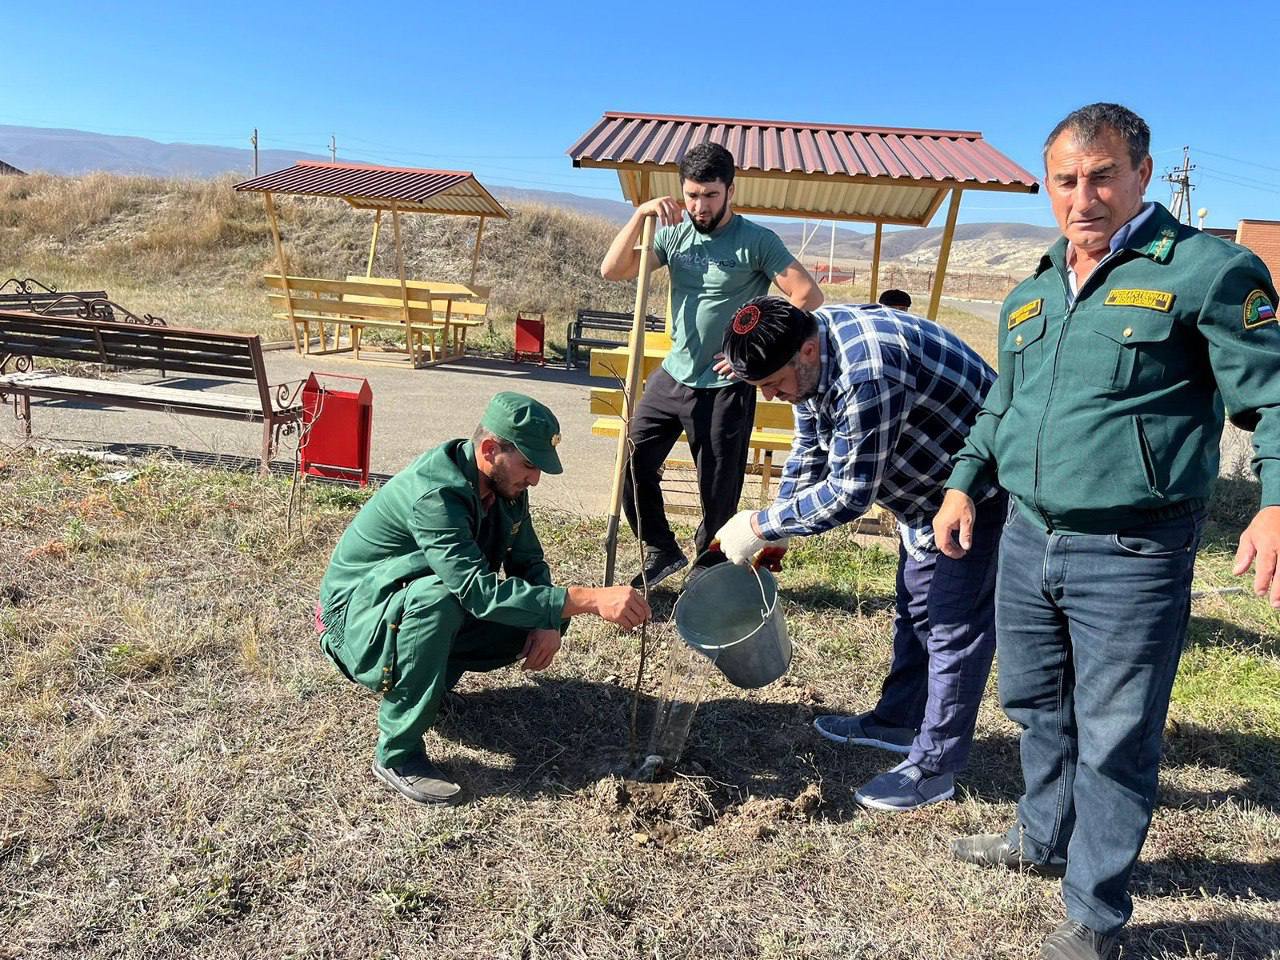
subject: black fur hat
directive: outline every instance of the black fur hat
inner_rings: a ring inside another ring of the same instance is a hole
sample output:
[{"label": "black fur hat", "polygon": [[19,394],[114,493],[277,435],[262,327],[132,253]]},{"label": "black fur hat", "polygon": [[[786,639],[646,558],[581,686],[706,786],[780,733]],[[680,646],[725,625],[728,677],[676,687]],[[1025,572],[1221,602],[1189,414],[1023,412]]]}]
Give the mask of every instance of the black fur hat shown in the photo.
[{"label": "black fur hat", "polygon": [[780,297],[762,296],[750,300],[736,312],[724,335],[722,349],[736,376],[743,380],[758,381],[770,376],[792,360],[804,342],[815,331],[815,322],[809,314]]}]

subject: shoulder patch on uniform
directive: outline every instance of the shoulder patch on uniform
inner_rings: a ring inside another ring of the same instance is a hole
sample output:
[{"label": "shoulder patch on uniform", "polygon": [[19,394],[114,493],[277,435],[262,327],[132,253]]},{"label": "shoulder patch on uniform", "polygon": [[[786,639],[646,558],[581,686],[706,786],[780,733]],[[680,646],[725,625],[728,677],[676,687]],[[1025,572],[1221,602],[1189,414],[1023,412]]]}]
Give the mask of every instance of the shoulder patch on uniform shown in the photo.
[{"label": "shoulder patch on uniform", "polygon": [[1037,316],[1042,312],[1043,304],[1043,299],[1036,299],[1025,304],[1010,313],[1008,319],[1008,329],[1012,329],[1022,323]]},{"label": "shoulder patch on uniform", "polygon": [[1243,324],[1246,329],[1252,329],[1276,320],[1275,308],[1264,291],[1260,289],[1255,289],[1244,299],[1243,310]]},{"label": "shoulder patch on uniform", "polygon": [[1108,294],[1104,302],[1104,306],[1134,306],[1164,312],[1170,312],[1176,294],[1162,291],[1142,289],[1113,289]]}]

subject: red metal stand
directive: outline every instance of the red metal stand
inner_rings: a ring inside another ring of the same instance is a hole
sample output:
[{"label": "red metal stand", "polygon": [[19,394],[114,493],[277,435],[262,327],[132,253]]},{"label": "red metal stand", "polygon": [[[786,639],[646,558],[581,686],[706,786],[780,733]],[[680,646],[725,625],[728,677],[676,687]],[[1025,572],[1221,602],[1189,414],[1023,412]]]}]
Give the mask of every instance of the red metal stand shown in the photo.
[{"label": "red metal stand", "polygon": [[520,311],[517,315],[515,326],[515,345],[513,362],[518,363],[526,360],[535,361],[542,367],[546,364],[544,351],[545,341],[545,314]]},{"label": "red metal stand", "polygon": [[366,379],[332,374],[320,374],[326,380],[343,380],[358,383],[359,387],[353,390],[340,390],[321,384],[316,373],[312,373],[303,387],[303,421],[300,448],[300,470],[305,475],[342,479],[358,479],[361,486],[366,486],[369,478],[372,413],[372,391]]}]

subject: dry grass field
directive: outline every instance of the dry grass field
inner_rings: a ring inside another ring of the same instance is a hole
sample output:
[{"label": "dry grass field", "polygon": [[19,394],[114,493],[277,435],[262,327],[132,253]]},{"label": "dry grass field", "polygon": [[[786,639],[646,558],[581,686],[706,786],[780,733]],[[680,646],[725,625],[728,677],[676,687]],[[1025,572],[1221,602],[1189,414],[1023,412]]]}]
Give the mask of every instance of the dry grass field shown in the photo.
[{"label": "dry grass field", "polygon": [[[1055,882],[973,869],[949,859],[951,837],[1008,824],[1019,789],[1015,732],[988,697],[959,801],[900,816],[865,813],[852,804],[852,790],[893,758],[820,740],[809,725],[815,713],[869,707],[887,662],[894,555],[834,533],[793,548],[781,580],[796,658],[785,680],[750,694],[714,680],[676,774],[653,785],[622,780],[639,639],[582,620],[547,673],[469,675],[427,746],[465,785],[472,799],[458,809],[419,809],[380,788],[367,770],[375,735],[373,697],[341,679],[315,646],[309,611],[329,550],[365,495],[313,484],[295,496],[286,480],[152,463],[132,467],[10,450],[0,462],[0,790],[0,957],[541,958],[1027,958],[1062,914]],[[1173,701],[1159,810],[1135,881],[1137,912],[1124,941],[1124,958],[1260,958],[1280,956],[1280,652],[1277,616],[1249,594],[1197,600],[1190,644]],[[559,580],[598,577],[602,524],[544,509],[536,516]],[[1229,542],[1254,493],[1229,482],[1220,493],[1196,582],[1203,590],[1229,584]],[[644,709],[650,710],[662,664],[653,656],[643,683]],[[659,621],[648,641],[659,652],[671,629]],[[673,596],[655,596],[661,622]]]}]

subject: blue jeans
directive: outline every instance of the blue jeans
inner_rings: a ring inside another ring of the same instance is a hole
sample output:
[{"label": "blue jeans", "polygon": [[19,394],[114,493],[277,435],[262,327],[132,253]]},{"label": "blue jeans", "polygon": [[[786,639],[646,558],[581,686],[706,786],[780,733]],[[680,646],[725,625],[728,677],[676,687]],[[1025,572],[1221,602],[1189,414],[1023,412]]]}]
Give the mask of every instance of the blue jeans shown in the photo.
[{"label": "blue jeans", "polygon": [[912,559],[900,544],[896,588],[893,661],[874,712],[879,721],[895,726],[919,728],[908,759],[938,773],[955,773],[965,768],[972,743],[978,708],[986,686],[995,649],[994,597],[997,551],[1006,515],[1007,497],[1001,492],[978,506],[971,549],[958,561],[936,552],[923,561]]},{"label": "blue jeans", "polygon": [[1020,752],[1025,785],[1011,837],[1029,861],[1067,866],[1062,889],[1068,917],[1106,935],[1121,928],[1133,912],[1127,884],[1151,822],[1164,722],[1189,619],[1192,575],[1204,511],[1173,507],[1166,517],[1108,535],[1063,535],[1047,533],[1014,508],[1001,542],[996,605],[999,692],[1003,709],[1022,729]]}]

